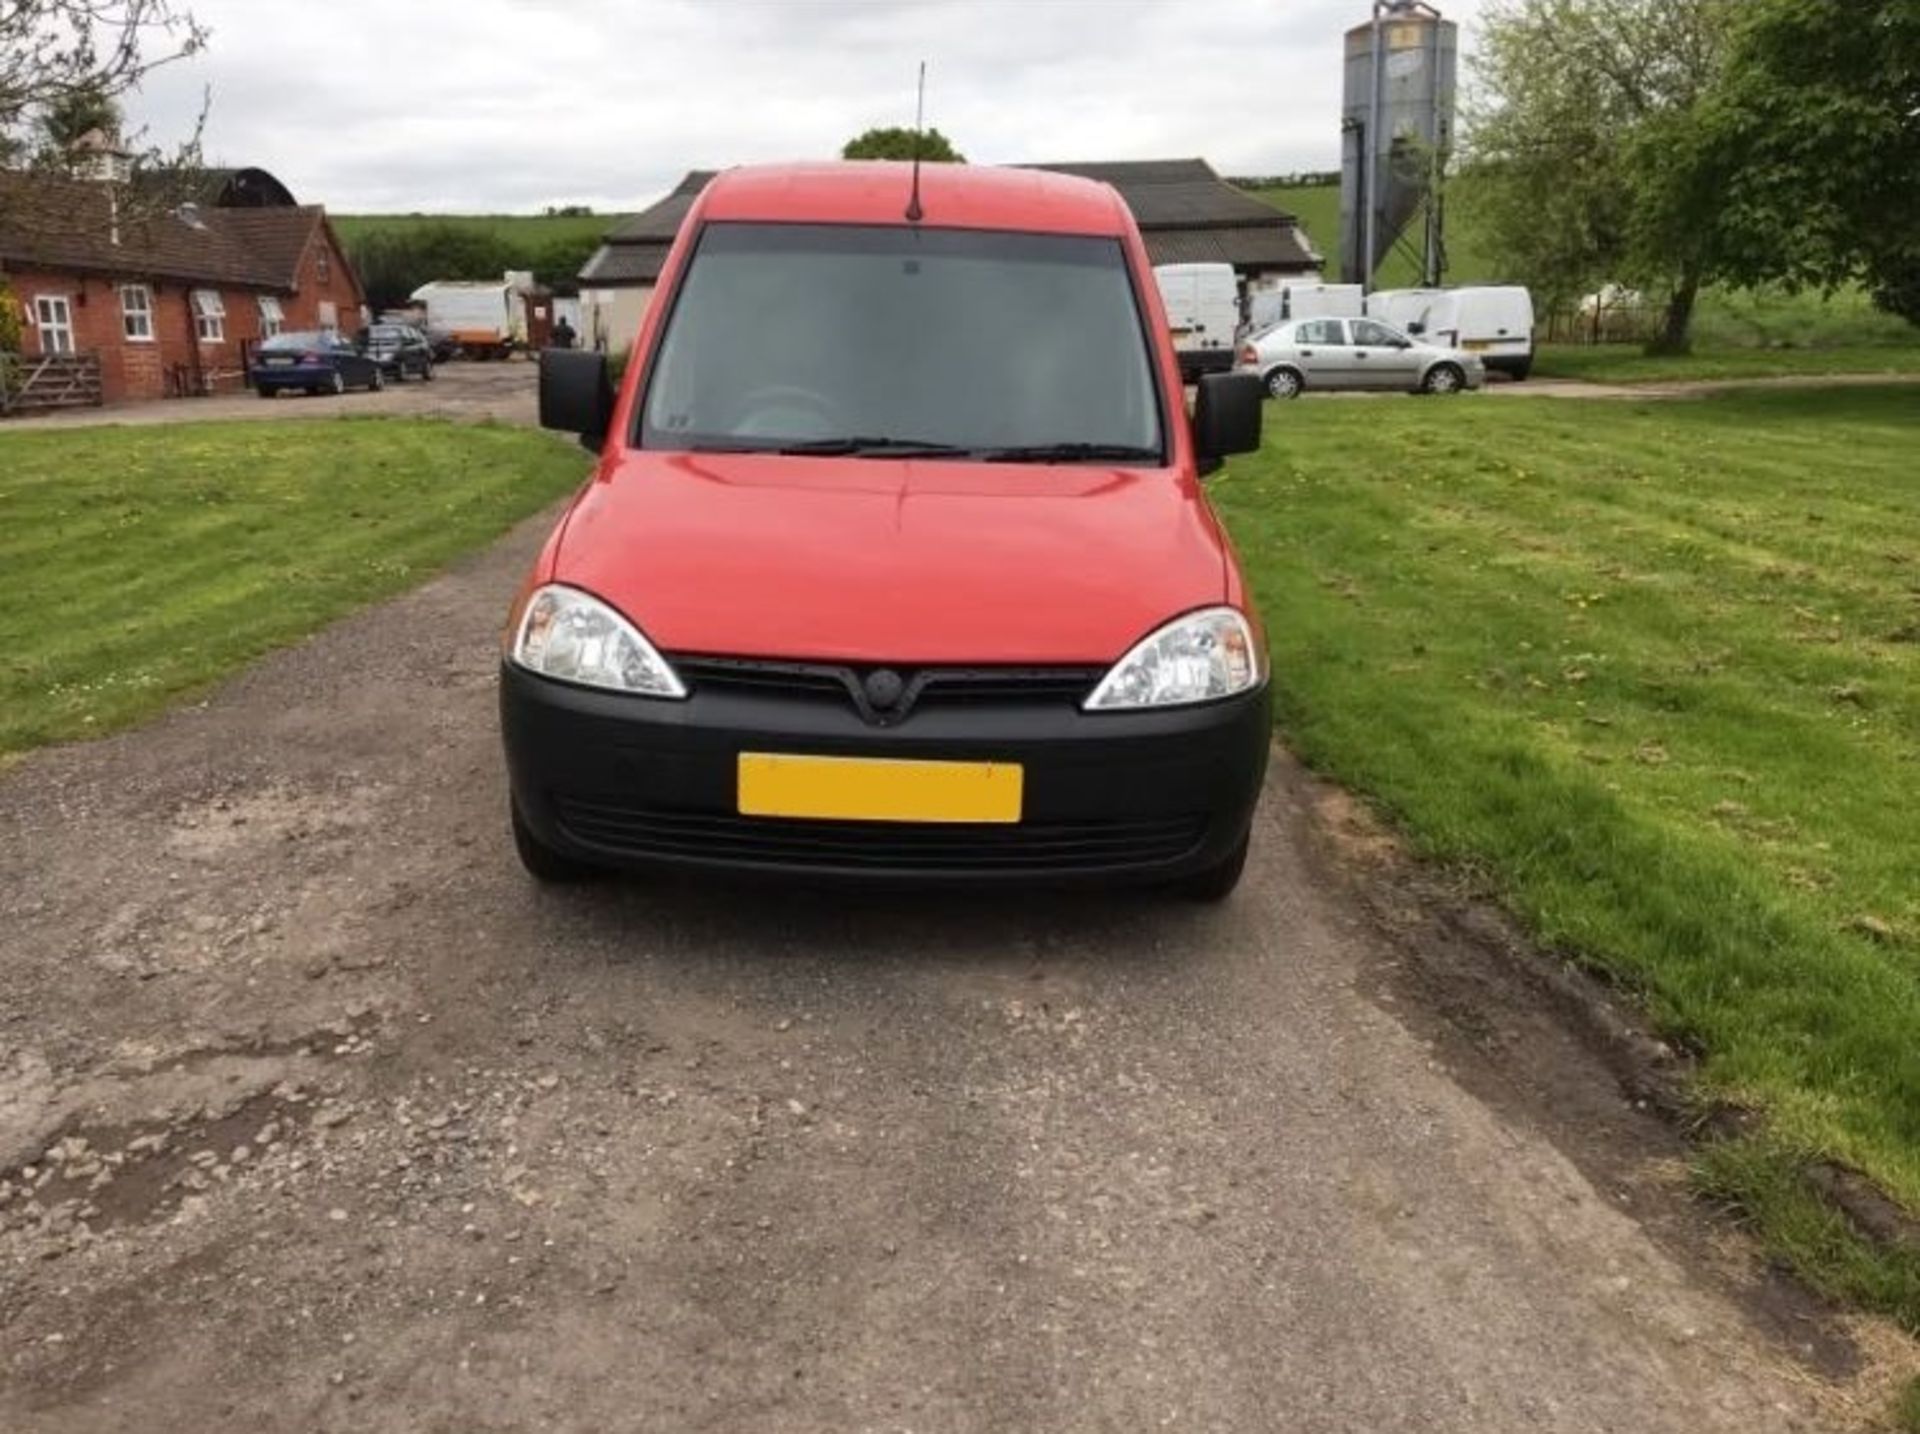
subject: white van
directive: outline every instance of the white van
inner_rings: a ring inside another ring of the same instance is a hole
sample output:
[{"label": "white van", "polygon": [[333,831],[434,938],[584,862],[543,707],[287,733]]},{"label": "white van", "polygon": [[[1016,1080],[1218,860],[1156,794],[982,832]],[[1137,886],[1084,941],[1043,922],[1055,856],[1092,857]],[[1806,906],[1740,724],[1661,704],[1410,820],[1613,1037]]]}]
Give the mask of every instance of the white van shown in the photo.
[{"label": "white van", "polygon": [[1357,284],[1334,284],[1315,282],[1292,282],[1273,288],[1254,291],[1250,296],[1248,332],[1259,332],[1283,321],[1311,318],[1358,318],[1366,313],[1363,287]]},{"label": "white van", "polygon": [[1364,291],[1360,284],[1307,283],[1286,285],[1282,288],[1286,309],[1283,318],[1291,320],[1314,318],[1357,318],[1366,315]]},{"label": "white van", "polygon": [[1488,369],[1522,381],[1530,374],[1534,353],[1534,312],[1529,291],[1521,286],[1482,286],[1451,289],[1378,290],[1366,298],[1366,313],[1428,343],[1457,348],[1479,355]]},{"label": "white van", "polygon": [[1429,307],[1446,291],[1438,289],[1411,288],[1394,290],[1377,290],[1366,296],[1364,315],[1421,337]]},{"label": "white van", "polygon": [[1156,265],[1154,273],[1166,313],[1183,380],[1191,383],[1204,373],[1226,371],[1232,367],[1240,321],[1240,303],[1237,277],[1231,264],[1206,262]]},{"label": "white van", "polygon": [[1246,332],[1250,334],[1263,331],[1284,320],[1286,316],[1286,295],[1281,287],[1250,290],[1248,297]]}]

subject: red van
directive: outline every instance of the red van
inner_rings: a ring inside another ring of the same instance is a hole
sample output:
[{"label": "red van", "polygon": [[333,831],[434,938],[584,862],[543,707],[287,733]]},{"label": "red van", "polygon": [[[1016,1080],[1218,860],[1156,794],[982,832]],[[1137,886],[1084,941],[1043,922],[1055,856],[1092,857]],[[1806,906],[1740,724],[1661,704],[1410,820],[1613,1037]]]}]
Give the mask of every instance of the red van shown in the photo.
[{"label": "red van", "polygon": [[940,165],[875,163],[739,168],[714,179],[685,218],[616,396],[602,355],[550,350],[539,373],[542,424],[577,434],[600,458],[535,561],[506,622],[500,696],[516,849],[534,877],[560,881],[603,868],[671,866],[975,883],[1099,879],[1165,883],[1213,899],[1238,881],[1267,758],[1270,708],[1264,641],[1235,558],[1199,482],[1228,455],[1258,447],[1262,394],[1257,376],[1203,377],[1190,416],[1148,259],[1129,212],[1111,187],[1051,173]]}]

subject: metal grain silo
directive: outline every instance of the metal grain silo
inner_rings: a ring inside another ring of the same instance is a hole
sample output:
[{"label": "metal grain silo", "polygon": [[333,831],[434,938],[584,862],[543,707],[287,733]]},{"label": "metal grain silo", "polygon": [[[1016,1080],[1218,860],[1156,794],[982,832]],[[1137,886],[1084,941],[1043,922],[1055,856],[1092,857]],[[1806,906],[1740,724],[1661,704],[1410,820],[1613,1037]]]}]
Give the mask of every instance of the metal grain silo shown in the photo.
[{"label": "metal grain silo", "polygon": [[1443,268],[1439,177],[1453,138],[1458,28],[1421,0],[1375,0],[1372,20],[1346,32],[1344,73],[1341,265],[1343,281],[1369,284],[1382,259],[1418,215],[1425,220],[1420,230],[1407,236],[1423,257],[1423,284],[1438,285]]}]

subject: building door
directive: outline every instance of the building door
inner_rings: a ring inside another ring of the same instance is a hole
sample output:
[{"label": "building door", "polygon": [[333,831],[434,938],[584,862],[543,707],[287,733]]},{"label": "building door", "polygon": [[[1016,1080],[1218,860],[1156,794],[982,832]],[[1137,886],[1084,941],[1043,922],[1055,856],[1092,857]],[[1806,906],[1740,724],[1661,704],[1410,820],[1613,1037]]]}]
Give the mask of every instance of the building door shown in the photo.
[{"label": "building door", "polygon": [[538,292],[520,296],[519,301],[525,308],[526,339],[528,348],[537,351],[551,346],[553,322],[553,302],[550,295]]}]

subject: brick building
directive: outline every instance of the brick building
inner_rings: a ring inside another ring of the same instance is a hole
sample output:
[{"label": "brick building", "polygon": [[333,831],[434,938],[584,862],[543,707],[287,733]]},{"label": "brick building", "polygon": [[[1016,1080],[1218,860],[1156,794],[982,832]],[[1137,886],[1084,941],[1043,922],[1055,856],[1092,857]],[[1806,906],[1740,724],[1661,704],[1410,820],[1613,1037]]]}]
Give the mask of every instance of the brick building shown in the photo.
[{"label": "brick building", "polygon": [[362,288],[322,207],[297,204],[282,184],[261,169],[204,172],[191,178],[192,202],[153,206],[109,174],[98,178],[0,172],[0,276],[22,311],[24,355],[97,354],[102,397],[109,402],[242,389],[250,351],[261,339],[277,332],[326,329],[354,332],[366,322]]}]

